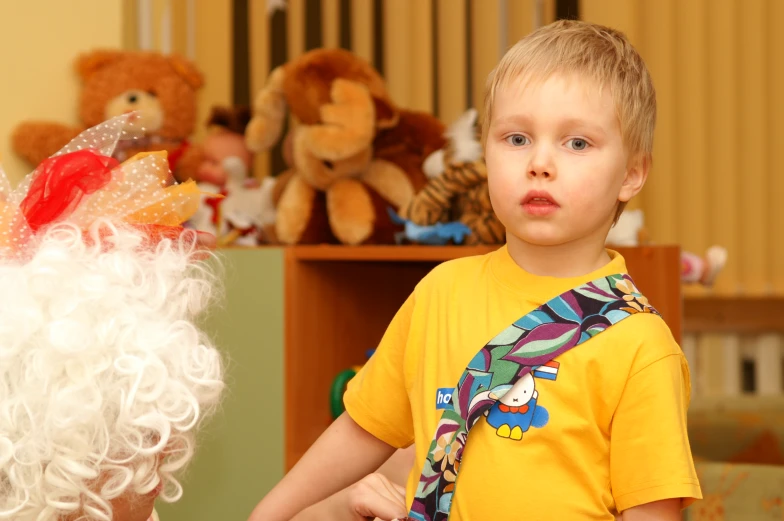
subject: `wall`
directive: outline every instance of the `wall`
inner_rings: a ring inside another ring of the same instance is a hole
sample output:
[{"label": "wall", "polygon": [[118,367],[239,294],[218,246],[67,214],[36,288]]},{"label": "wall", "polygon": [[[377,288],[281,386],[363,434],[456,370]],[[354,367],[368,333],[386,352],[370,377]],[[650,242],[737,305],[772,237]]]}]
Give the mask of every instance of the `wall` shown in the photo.
[{"label": "wall", "polygon": [[[202,430],[194,460],[183,477],[184,496],[176,504],[169,504],[159,501],[156,507],[163,521],[230,520],[245,521],[257,503],[284,476],[284,445],[283,252],[281,248],[247,249],[223,249],[219,253],[224,274],[222,303],[208,316],[205,329],[224,354],[227,364],[226,375],[227,389],[220,411]],[[312,399],[328,402],[326,396]]]},{"label": "wall", "polygon": [[13,186],[28,173],[30,167],[15,155],[10,149],[10,134],[17,123],[26,119],[49,119],[69,124],[77,124],[76,103],[79,87],[77,78],[72,69],[73,60],[78,53],[102,46],[116,47],[123,44],[122,21],[123,6],[121,0],[82,0],[65,2],[56,0],[4,1],[0,13],[4,23],[0,36],[0,78],[0,115],[0,160]]},{"label": "wall", "polygon": [[784,206],[779,202],[784,192],[784,171],[779,158],[779,145],[784,137],[784,103],[780,94],[784,89],[784,34],[779,26],[784,16],[784,2],[777,0],[722,0],[710,1],[580,0],[580,11],[582,19],[608,24],[626,32],[646,60],[656,85],[659,109],[653,168],[641,202],[653,237],[660,242],[677,242],[686,249],[701,253],[712,244],[724,245],[729,251],[728,265],[717,281],[715,293],[722,296],[784,296],[784,244],[781,240],[781,230],[784,225]]}]

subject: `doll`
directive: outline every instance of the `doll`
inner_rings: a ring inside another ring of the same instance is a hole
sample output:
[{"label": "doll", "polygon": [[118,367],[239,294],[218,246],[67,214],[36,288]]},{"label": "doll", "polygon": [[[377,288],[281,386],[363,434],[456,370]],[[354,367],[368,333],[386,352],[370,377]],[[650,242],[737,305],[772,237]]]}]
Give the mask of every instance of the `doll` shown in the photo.
[{"label": "doll", "polygon": [[195,228],[217,235],[219,245],[235,244],[245,246],[254,246],[262,242],[269,242],[269,233],[274,224],[275,212],[272,200],[273,179],[268,177],[261,181],[250,176],[253,156],[246,146],[244,133],[251,116],[248,107],[214,107],[207,122],[208,132],[201,144],[193,146],[184,156],[175,175],[179,180],[192,179],[198,183],[201,190],[213,195],[205,195],[199,208],[189,223]]},{"label": "doll", "polygon": [[177,477],[192,458],[198,428],[218,407],[224,386],[222,357],[197,322],[217,290],[217,275],[204,260],[212,254],[201,247],[198,233],[181,226],[196,209],[201,195],[194,181],[170,185],[166,152],[141,153],[121,163],[111,157],[120,140],[136,139],[131,115],[121,116],[85,131],[63,149],[44,161],[13,191],[0,171],[0,283],[4,293],[0,308],[0,518],[21,521],[135,521],[158,520],[152,506],[156,498],[174,503],[184,494]]}]

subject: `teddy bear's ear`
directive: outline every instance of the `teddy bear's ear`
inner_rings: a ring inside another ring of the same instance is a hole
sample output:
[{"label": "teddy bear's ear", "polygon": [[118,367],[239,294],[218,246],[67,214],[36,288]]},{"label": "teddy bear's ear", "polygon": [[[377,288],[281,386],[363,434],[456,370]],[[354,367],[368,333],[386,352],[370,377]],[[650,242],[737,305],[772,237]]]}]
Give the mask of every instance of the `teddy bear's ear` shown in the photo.
[{"label": "teddy bear's ear", "polygon": [[167,58],[169,62],[178,75],[179,75],[195,90],[201,88],[204,84],[204,76],[192,62],[178,55],[169,55]]},{"label": "teddy bear's ear", "polygon": [[121,59],[126,52],[119,50],[100,49],[87,53],[81,54],[77,59],[75,64],[76,70],[82,80],[85,81],[93,74],[102,68]]}]

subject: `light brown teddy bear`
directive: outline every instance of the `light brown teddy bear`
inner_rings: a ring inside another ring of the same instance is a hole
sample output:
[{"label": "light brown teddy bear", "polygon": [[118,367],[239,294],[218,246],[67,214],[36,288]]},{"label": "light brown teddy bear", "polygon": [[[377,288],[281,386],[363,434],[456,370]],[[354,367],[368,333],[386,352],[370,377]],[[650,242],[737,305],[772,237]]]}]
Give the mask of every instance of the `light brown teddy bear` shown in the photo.
[{"label": "light brown teddy bear", "polygon": [[133,149],[119,147],[115,152],[115,158],[122,161],[140,151],[167,150],[172,168],[188,146],[188,138],[194,130],[197,116],[197,91],[204,85],[203,75],[193,63],[181,57],[145,51],[97,50],[79,56],[74,65],[83,85],[79,102],[79,114],[82,126],[72,127],[56,122],[36,121],[24,122],[17,126],[12,135],[12,146],[15,152],[34,166],[56,152],[82,131],[115,116],[138,110],[137,122],[147,130],[145,138],[133,141]]},{"label": "light brown teddy bear", "polygon": [[254,116],[247,128],[246,139],[251,150],[259,152],[270,148],[281,139],[288,108],[295,122],[284,146],[290,169],[278,177],[276,231],[278,240],[285,244],[308,243],[332,243],[355,244],[392,243],[401,228],[389,218],[387,208],[400,208],[427,182],[420,166],[427,155],[443,146],[443,125],[431,115],[398,109],[389,97],[383,79],[369,63],[349,51],[338,49],[315,49],[273,70],[265,87],[257,96],[254,105]]}]

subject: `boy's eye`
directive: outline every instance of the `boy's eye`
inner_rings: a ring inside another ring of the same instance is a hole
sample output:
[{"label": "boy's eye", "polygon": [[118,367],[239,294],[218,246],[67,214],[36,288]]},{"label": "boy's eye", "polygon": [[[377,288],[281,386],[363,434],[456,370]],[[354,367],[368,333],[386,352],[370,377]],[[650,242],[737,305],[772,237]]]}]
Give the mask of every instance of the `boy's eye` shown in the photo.
[{"label": "boy's eye", "polygon": [[506,137],[506,141],[514,146],[522,146],[527,143],[527,138],[520,134],[517,134]]},{"label": "boy's eye", "polygon": [[584,150],[588,147],[588,143],[583,139],[577,138],[575,138],[570,140],[566,143],[571,143],[571,148],[573,148],[573,150],[580,151]]}]

